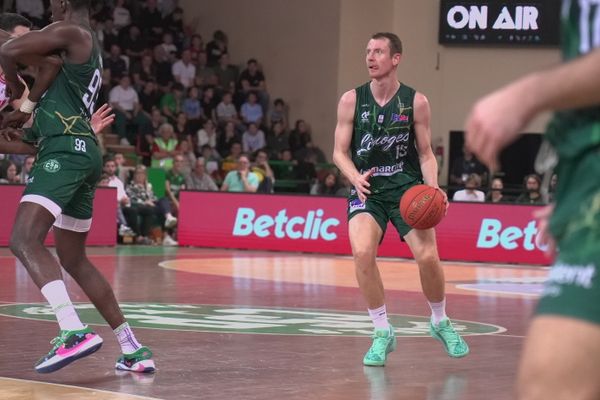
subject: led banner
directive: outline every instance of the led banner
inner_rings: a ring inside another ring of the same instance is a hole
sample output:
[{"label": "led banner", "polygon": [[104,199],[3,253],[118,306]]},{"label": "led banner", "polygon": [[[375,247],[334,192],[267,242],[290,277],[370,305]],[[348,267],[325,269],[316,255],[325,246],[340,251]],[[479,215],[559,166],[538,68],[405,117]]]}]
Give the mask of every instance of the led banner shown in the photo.
[{"label": "led banner", "polygon": [[497,0],[474,1],[464,0],[441,0],[439,31],[439,43],[446,44],[499,44],[513,46],[533,46],[537,45],[550,46],[558,45],[559,41],[560,11],[560,0],[552,0],[509,1]]},{"label": "led banner", "polygon": [[[295,251],[335,254],[351,254],[347,231],[346,202],[345,198],[332,198],[312,196],[237,194],[231,193],[182,191],[178,238],[180,244],[194,246],[262,250]],[[532,217],[534,206],[476,204],[472,203],[452,203],[448,214],[436,229],[440,258],[448,260],[479,261],[505,263],[544,264],[549,263],[537,241],[538,232],[536,222]],[[394,257],[412,257],[406,243],[401,242],[395,228],[389,225],[379,251],[379,256]]]},{"label": "led banner", "polygon": [[[96,192],[94,203],[94,209],[92,225],[91,229],[88,235],[86,243],[91,246],[112,246],[116,245],[117,228],[116,227],[116,209],[117,205],[116,194],[116,189],[112,188],[99,188]],[[15,219],[17,208],[25,185],[0,185],[0,220],[4,222],[1,230],[0,228],[0,246],[8,246],[13,224]],[[54,244],[52,232],[50,232],[46,241],[47,246]]]}]

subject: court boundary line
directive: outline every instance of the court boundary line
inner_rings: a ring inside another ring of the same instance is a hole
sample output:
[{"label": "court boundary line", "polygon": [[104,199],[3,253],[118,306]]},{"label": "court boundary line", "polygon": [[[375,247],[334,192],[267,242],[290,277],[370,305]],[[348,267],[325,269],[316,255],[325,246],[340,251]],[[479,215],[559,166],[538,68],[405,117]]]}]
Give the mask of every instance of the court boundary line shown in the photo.
[{"label": "court boundary line", "polygon": [[4,379],[5,380],[24,382],[26,383],[31,382],[37,384],[55,386],[61,387],[70,388],[82,389],[86,391],[96,391],[102,393],[108,394],[130,396],[130,397],[142,400],[163,400],[163,399],[132,394],[125,392],[116,392],[108,390],[90,388],[86,387],[65,384],[48,382],[34,380],[30,379],[14,378],[0,376],[0,380]]}]

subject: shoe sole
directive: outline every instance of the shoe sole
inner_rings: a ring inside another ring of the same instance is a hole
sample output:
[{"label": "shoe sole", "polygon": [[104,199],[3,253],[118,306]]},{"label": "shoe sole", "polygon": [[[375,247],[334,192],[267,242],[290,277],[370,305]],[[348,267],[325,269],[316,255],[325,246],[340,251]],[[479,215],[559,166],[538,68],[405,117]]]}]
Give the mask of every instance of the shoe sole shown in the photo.
[{"label": "shoe sole", "polygon": [[91,346],[80,352],[70,357],[65,358],[60,360],[55,363],[39,368],[36,367],[36,372],[44,374],[54,372],[60,369],[81,358],[83,358],[94,353],[99,350],[102,346],[103,341],[100,336],[95,335],[97,336],[89,342]]},{"label": "shoe sole", "polygon": [[387,361],[387,355],[396,350],[397,346],[397,340],[395,336],[390,346],[386,351],[386,359],[381,363],[370,363],[367,361],[366,363],[364,359],[363,360],[363,365],[366,366],[381,367],[385,366],[385,362]]},{"label": "shoe sole", "polygon": [[461,358],[467,356],[471,350],[467,349],[467,350],[464,354],[456,355],[451,354],[448,350],[448,348],[445,341],[435,332],[431,330],[430,331],[430,335],[435,339],[442,343],[442,346],[443,344],[445,350],[449,357],[454,358]]}]

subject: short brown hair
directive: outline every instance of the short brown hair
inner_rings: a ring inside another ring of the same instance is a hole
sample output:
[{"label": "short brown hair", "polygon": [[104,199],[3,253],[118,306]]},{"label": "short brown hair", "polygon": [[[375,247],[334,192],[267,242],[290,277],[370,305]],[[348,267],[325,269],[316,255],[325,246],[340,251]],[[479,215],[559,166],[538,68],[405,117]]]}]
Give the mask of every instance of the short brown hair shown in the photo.
[{"label": "short brown hair", "polygon": [[390,54],[392,56],[396,54],[402,54],[402,42],[396,34],[389,32],[380,32],[374,34],[370,39],[388,39],[389,42]]}]

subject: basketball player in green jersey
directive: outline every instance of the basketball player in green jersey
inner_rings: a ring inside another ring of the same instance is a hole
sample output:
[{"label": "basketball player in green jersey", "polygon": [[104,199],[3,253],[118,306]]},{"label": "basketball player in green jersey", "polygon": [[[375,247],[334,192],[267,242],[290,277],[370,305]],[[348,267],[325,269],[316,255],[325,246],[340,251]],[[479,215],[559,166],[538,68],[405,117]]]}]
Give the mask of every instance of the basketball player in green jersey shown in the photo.
[{"label": "basketball player in green jersey", "polygon": [[101,82],[102,69],[100,48],[89,26],[89,12],[90,0],[51,0],[53,19],[58,21],[39,31],[31,32],[8,42],[0,48],[0,63],[6,75],[7,84],[15,97],[19,97],[23,86],[16,73],[17,62],[34,63],[50,54],[60,54],[63,64],[60,73],[54,78],[44,75],[38,77],[27,99],[9,121],[22,121],[35,110],[33,125],[28,139],[40,143],[36,163],[18,209],[11,237],[11,250],[24,265],[55,313],[60,327],[60,335],[52,341],[53,348],[35,364],[36,371],[43,373],[52,372],[96,351],[102,344],[102,339],[88,327],[82,324],[68,296],[61,274],[60,266],[42,242],[53,225],[57,252],[61,264],[81,287],[117,335],[123,353],[116,362],[116,368],[139,372],[151,372],[155,369],[151,351],[139,344],[125,320],[109,284],[87,258],[85,252],[85,242],[91,223],[94,190],[102,169],[101,154],[89,120],[94,108]]},{"label": "basketball player in green jersey", "polygon": [[516,139],[529,122],[540,112],[554,110],[556,114],[547,128],[546,137],[558,154],[558,164],[555,170],[559,178],[554,205],[539,211],[540,229],[550,238],[549,245],[551,249],[556,245],[558,252],[527,335],[520,365],[517,391],[519,400],[535,400],[539,399],[568,400],[600,399],[600,381],[597,376],[600,357],[600,182],[598,178],[600,170],[600,36],[597,29],[600,22],[600,4],[596,1],[562,0],[562,51],[566,62],[551,69],[530,74],[483,98],[476,103],[466,123],[466,139],[468,147],[475,152],[480,160],[496,170],[499,151]]},{"label": "basketball player in green jersey", "polygon": [[394,33],[378,33],[371,37],[366,50],[366,61],[371,81],[343,94],[339,101],[333,160],[353,186],[348,202],[349,234],[359,286],[365,298],[375,328],[372,345],[364,357],[363,364],[370,366],[384,366],[389,353],[397,347],[394,329],[388,322],[382,282],[376,262],[377,250],[390,220],[410,248],[419,267],[422,288],[432,310],[430,334],[442,342],[449,357],[462,357],[468,354],[469,348],[462,338],[457,334],[445,313],[445,283],[443,270],[438,256],[434,229],[421,230],[411,229],[400,216],[399,203],[402,194],[411,187],[423,182],[438,189],[437,162],[431,149],[430,112],[428,100],[424,95],[398,81],[396,71],[402,55],[402,43]]}]

